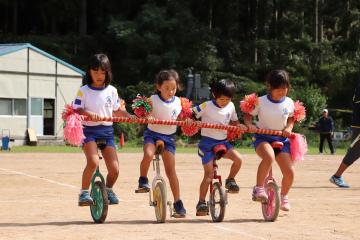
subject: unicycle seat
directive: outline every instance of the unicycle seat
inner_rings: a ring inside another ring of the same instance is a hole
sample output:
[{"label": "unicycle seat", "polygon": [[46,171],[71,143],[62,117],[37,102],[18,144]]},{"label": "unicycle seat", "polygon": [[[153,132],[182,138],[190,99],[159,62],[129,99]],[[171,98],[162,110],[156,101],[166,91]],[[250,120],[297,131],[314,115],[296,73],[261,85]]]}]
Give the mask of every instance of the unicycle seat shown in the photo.
[{"label": "unicycle seat", "polygon": [[105,149],[106,145],[106,139],[96,139],[96,143],[98,148],[101,150]]},{"label": "unicycle seat", "polygon": [[284,145],[284,143],[279,141],[275,141],[271,143],[271,146],[274,150],[275,154],[281,153],[280,152]]},{"label": "unicycle seat", "polygon": [[164,149],[165,145],[164,141],[160,140],[157,140],[155,146],[156,149],[155,152],[156,155],[162,154],[162,153]]},{"label": "unicycle seat", "polygon": [[226,154],[227,150],[226,146],[223,144],[218,144],[220,145],[215,145],[217,146],[213,147],[213,151],[216,157],[215,161],[216,160],[219,160],[220,159]]}]

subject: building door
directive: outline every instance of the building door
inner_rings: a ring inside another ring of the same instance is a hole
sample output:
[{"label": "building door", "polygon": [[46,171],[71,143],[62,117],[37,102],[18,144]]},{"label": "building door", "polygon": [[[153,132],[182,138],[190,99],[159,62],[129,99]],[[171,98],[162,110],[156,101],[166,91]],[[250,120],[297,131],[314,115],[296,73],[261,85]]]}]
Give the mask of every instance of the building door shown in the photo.
[{"label": "building door", "polygon": [[41,98],[31,98],[31,103],[30,108],[31,106],[30,113],[30,128],[34,129],[36,131],[36,135],[38,136],[42,136],[44,127],[43,126],[43,99]]},{"label": "building door", "polygon": [[46,135],[54,135],[54,109],[55,111],[54,104],[55,103],[54,99],[44,99],[44,106],[43,113],[44,119],[43,117],[44,123],[44,130],[43,134]]}]

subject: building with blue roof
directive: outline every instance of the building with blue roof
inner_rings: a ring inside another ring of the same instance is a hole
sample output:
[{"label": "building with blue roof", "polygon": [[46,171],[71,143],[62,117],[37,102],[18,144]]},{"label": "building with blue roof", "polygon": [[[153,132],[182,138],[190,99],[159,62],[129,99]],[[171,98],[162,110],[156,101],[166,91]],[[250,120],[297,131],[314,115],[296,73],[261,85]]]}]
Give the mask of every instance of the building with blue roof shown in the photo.
[{"label": "building with blue roof", "polygon": [[28,43],[18,43],[16,44],[0,44],[0,130],[9,130],[11,134],[11,138],[15,139],[15,144],[19,145],[23,143],[26,139],[28,129],[35,130],[36,134],[39,138],[56,139],[63,139],[63,122],[61,118],[61,114],[65,104],[72,102],[75,97],[77,91],[81,85],[84,72],[78,68],[34,46]]}]

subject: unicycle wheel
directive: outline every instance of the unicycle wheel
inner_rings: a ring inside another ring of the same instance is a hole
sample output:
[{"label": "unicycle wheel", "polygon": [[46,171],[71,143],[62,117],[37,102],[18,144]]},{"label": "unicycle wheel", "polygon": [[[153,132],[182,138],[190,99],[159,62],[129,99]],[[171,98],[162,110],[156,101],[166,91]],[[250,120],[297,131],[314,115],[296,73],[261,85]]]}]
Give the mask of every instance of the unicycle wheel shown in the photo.
[{"label": "unicycle wheel", "polygon": [[154,203],[155,211],[156,218],[158,223],[164,223],[166,219],[166,208],[167,206],[166,191],[165,187],[163,183],[159,181],[160,182],[157,182],[154,189],[153,190],[153,199]]},{"label": "unicycle wheel", "polygon": [[211,191],[210,196],[209,203],[210,211],[213,222],[222,222],[225,214],[226,203],[227,205],[226,193],[224,189],[219,182],[215,182],[213,185],[212,193]]},{"label": "unicycle wheel", "polygon": [[93,186],[90,194],[94,201],[94,205],[90,205],[90,209],[91,215],[95,223],[103,223],[105,220],[107,216],[109,201],[108,203],[108,198],[104,183],[100,181],[96,181]]},{"label": "unicycle wheel", "polygon": [[265,185],[265,190],[268,196],[268,200],[266,203],[262,203],[262,211],[265,221],[274,221],[277,219],[279,212],[280,207],[280,203],[279,188],[276,183],[272,182],[270,182]]}]

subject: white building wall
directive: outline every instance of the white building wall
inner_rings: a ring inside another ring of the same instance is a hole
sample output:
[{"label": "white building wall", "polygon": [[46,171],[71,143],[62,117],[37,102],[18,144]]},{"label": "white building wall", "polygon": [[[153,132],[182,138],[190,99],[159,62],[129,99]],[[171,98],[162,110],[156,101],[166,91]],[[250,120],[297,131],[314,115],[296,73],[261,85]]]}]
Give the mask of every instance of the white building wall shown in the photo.
[{"label": "white building wall", "polygon": [[24,74],[10,74],[0,73],[0,97],[3,98],[27,98],[27,76]]},{"label": "white building wall", "polygon": [[64,75],[77,76],[81,77],[83,76],[79,73],[66,66],[62,65],[64,64],[58,63],[57,68],[57,73],[60,75]]},{"label": "white building wall", "polygon": [[48,76],[30,75],[29,77],[30,85],[29,89],[30,93],[30,97],[45,98],[55,98],[55,76]]},{"label": "white building wall", "polygon": [[2,129],[8,129],[10,130],[11,138],[16,137],[20,137],[22,138],[26,136],[26,128],[27,120],[26,116],[16,116],[12,117],[6,116],[0,116],[0,135]]},{"label": "white building wall", "polygon": [[27,70],[27,49],[23,49],[21,50],[4,55],[0,56],[0,70],[5,71],[9,71],[26,72]]},{"label": "white building wall", "polygon": [[29,61],[30,59],[29,66],[29,71],[33,73],[40,73],[51,74],[55,74],[55,61],[31,49],[30,48],[29,57]]}]

